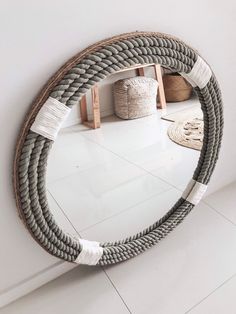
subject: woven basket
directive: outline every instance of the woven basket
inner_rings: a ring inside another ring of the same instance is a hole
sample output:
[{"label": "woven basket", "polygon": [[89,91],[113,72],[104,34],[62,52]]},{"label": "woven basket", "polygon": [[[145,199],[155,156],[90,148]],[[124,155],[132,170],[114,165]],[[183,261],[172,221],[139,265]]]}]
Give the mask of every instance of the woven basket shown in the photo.
[{"label": "woven basket", "polygon": [[170,74],[167,74],[163,76],[163,82],[166,100],[168,102],[178,102],[186,100],[190,98],[192,93],[192,87],[181,75],[174,73]]},{"label": "woven basket", "polygon": [[132,78],[120,80],[114,83],[113,89],[115,108],[115,114],[119,117],[123,119],[134,119],[142,117],[156,113],[156,100],[157,96],[158,82],[152,78],[140,77],[134,77]]}]

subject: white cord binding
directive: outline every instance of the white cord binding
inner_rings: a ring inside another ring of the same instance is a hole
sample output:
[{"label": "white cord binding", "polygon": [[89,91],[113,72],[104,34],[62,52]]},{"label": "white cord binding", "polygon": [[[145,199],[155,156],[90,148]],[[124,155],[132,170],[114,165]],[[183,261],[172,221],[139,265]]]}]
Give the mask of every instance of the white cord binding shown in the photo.
[{"label": "white cord binding", "polygon": [[206,62],[199,56],[198,56],[197,60],[192,69],[190,72],[191,73],[187,73],[181,72],[180,74],[194,87],[198,86],[201,89],[205,87],[209,81],[212,75],[212,72],[210,68]]},{"label": "white cord binding", "polygon": [[192,179],[191,180],[184,191],[182,195],[182,198],[194,205],[196,205],[199,203],[207,189],[207,185],[203,184]]},{"label": "white cord binding", "polygon": [[90,241],[82,239],[79,239],[79,241],[82,246],[82,250],[78,256],[75,261],[75,263],[89,265],[96,265],[101,257],[103,253],[103,249],[99,244],[99,242],[94,241]]},{"label": "white cord binding", "polygon": [[52,97],[49,97],[39,111],[35,119],[35,120],[30,129],[34,132],[43,136],[51,140],[55,140],[64,120],[65,120],[70,112],[71,109]]}]

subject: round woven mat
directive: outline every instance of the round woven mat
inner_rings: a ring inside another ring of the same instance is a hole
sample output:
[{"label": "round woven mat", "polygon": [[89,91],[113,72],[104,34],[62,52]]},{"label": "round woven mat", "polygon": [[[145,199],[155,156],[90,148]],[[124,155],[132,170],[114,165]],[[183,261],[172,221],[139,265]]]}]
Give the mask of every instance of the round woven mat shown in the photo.
[{"label": "round woven mat", "polygon": [[168,135],[171,140],[180,145],[200,151],[202,149],[203,141],[204,125],[203,120],[196,118],[191,120],[187,120],[177,121],[171,124],[168,129]]}]

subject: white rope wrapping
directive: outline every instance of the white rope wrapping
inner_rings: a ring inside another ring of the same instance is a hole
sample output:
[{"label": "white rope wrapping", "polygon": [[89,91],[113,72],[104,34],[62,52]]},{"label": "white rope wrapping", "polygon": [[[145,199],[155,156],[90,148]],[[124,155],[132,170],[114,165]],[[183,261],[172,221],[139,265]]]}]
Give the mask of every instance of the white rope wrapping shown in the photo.
[{"label": "white rope wrapping", "polygon": [[194,205],[196,205],[199,203],[207,189],[207,185],[203,184],[192,179],[191,180],[184,191],[181,197]]},{"label": "white rope wrapping", "polygon": [[94,241],[90,241],[82,239],[79,239],[79,241],[82,246],[82,250],[75,261],[75,263],[79,264],[92,265],[96,265],[101,257],[103,253],[103,249],[104,248],[100,247],[99,242]]},{"label": "white rope wrapping", "polygon": [[49,97],[39,111],[35,119],[35,120],[30,129],[34,132],[43,136],[51,140],[55,140],[64,120],[65,120],[70,112],[71,109],[52,97]]},{"label": "white rope wrapping", "polygon": [[186,73],[182,72],[180,74],[194,87],[198,86],[201,89],[205,87],[209,81],[212,75],[212,72],[210,68],[206,62],[199,56],[198,56],[197,60],[192,69],[190,73]]}]

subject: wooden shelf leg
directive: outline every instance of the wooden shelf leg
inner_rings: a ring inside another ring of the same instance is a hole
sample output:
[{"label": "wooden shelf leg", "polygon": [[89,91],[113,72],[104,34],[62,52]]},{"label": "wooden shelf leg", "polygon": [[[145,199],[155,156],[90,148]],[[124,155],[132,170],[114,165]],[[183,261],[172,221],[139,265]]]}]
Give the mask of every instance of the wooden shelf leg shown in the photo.
[{"label": "wooden shelf leg", "polygon": [[94,129],[99,128],[101,124],[100,117],[100,108],[99,99],[98,86],[96,85],[91,89],[92,99],[92,103],[93,117],[93,121],[88,121],[87,106],[87,104],[86,95],[83,96],[80,101],[80,106],[81,122],[85,125],[89,127]]},{"label": "wooden shelf leg", "polygon": [[87,121],[88,121],[87,109],[87,105],[86,96],[85,94],[81,99],[80,102],[80,106],[81,122],[83,123]]},{"label": "wooden shelf leg", "polygon": [[138,76],[145,76],[144,69],[143,67],[139,67],[141,68],[137,68],[137,72]]},{"label": "wooden shelf leg", "polygon": [[100,128],[101,123],[100,116],[100,108],[99,97],[98,86],[96,85],[91,89],[92,97],[92,104],[94,120],[93,123],[93,129]]},{"label": "wooden shelf leg", "polygon": [[159,87],[159,92],[158,94],[160,106],[157,106],[162,109],[166,108],[166,102],[164,89],[162,77],[161,66],[159,64],[155,64],[154,67],[156,79],[158,81]]}]

